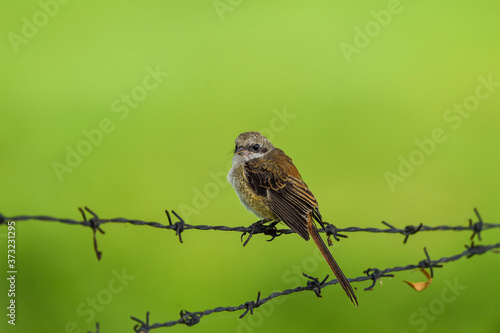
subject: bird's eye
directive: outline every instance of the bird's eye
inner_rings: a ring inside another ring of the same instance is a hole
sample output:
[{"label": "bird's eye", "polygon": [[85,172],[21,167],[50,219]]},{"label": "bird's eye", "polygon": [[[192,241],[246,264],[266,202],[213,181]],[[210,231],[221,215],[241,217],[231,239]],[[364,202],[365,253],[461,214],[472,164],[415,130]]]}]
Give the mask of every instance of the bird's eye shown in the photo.
[{"label": "bird's eye", "polygon": [[254,144],[252,148],[254,151],[258,151],[260,147],[260,145],[258,144],[255,144],[255,146]]}]

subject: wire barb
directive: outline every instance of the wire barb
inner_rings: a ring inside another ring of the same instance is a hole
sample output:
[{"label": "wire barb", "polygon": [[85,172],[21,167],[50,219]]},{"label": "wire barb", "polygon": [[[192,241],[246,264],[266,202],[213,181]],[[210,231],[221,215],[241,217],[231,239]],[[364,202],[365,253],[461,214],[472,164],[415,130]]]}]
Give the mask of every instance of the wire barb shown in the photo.
[{"label": "wire barb", "polygon": [[383,271],[381,271],[377,268],[369,268],[362,273],[364,273],[373,281],[372,284],[368,287],[363,289],[366,291],[371,290],[374,288],[377,281],[378,280],[383,277],[394,277],[394,274],[388,274]]},{"label": "wire barb", "polygon": [[424,248],[424,252],[427,258],[419,262],[419,267],[423,269],[429,268],[431,274],[431,278],[435,277],[434,276],[433,266],[434,267],[442,267],[442,265],[437,264],[433,264],[433,262],[431,260],[427,250],[425,246]]},{"label": "wire barb", "polygon": [[472,241],[470,246],[465,245],[466,248],[469,253],[466,258],[470,258],[475,255],[479,255],[484,253],[488,251],[488,248],[485,246],[479,245],[475,245]]},{"label": "wire barb", "polygon": [[307,282],[307,287],[315,293],[317,297],[322,297],[321,292],[321,288],[322,288],[329,277],[329,275],[325,275],[327,276],[320,282],[318,278],[310,276],[305,273],[302,273],[304,277],[308,278],[310,280],[308,281]]},{"label": "wire barb", "polygon": [[385,221],[382,221],[383,224],[389,227],[391,231],[395,232],[400,233],[405,236],[403,243],[406,244],[409,237],[411,235],[415,234],[423,228],[423,223],[421,223],[418,227],[411,225],[406,226],[403,230],[396,228]]},{"label": "wire barb", "polygon": [[193,313],[186,310],[181,310],[180,314],[181,318],[181,319],[186,326],[192,326],[199,323],[202,316],[201,314],[197,313]]},{"label": "wire barb", "polygon": [[340,241],[339,237],[344,238],[348,238],[348,236],[339,233],[340,229],[338,228],[334,225],[330,223],[326,222],[323,221],[323,228],[326,233],[327,237],[328,246],[332,246],[334,242],[330,241],[332,236],[336,241]]},{"label": "wire barb", "polygon": [[475,235],[477,235],[479,241],[481,241],[481,232],[483,229],[483,221],[477,209],[478,208],[474,208],[474,211],[478,219],[478,222],[474,223],[473,224],[472,219],[469,219],[469,225],[473,231],[473,233],[470,239],[471,241],[473,240]]},{"label": "wire barb", "polygon": [[172,228],[172,229],[176,231],[176,234],[179,238],[180,243],[183,243],[182,237],[181,233],[184,231],[185,223],[183,219],[174,211],[172,209],[172,213],[180,220],[172,225],[172,220],[170,216],[170,214],[168,210],[165,210],[169,223],[169,224]]},{"label": "wire barb", "polygon": [[261,294],[259,290],[258,294],[257,299],[256,301],[251,301],[244,303],[245,308],[246,308],[245,312],[241,315],[238,317],[241,319],[244,317],[250,312],[251,315],[253,315],[253,309],[259,307],[262,303],[260,302],[260,298]]},{"label": "wire barb", "polygon": [[403,243],[406,244],[409,237],[411,235],[415,234],[422,229],[423,225],[423,223],[419,223],[421,224],[417,227],[416,227],[412,225],[406,226],[404,230],[403,235],[405,235],[405,238]]},{"label": "wire barb", "polygon": [[105,233],[100,227],[100,220],[98,216],[91,210],[86,206],[84,207],[86,211],[93,215],[93,217],[88,220],[87,221],[86,215],[84,210],[80,207],[78,209],[82,215],[83,221],[83,223],[88,222],[93,232],[93,242],[94,250],[96,254],[98,261],[100,261],[102,256],[102,252],[98,250],[97,240],[96,235],[96,231],[98,231],[102,234],[106,234]]},{"label": "wire barb", "polygon": [[134,331],[137,333],[147,333],[150,331],[149,318],[150,313],[149,310],[146,314],[146,321],[144,322],[139,319],[135,317],[131,316],[131,319],[139,323],[141,325],[135,325],[134,327]]}]

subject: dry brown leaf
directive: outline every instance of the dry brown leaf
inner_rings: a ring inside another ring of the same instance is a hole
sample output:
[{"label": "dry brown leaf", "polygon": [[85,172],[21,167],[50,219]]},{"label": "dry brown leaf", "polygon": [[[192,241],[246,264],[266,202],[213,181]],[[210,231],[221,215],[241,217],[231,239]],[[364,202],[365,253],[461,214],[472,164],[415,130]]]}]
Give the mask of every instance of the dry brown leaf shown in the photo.
[{"label": "dry brown leaf", "polygon": [[407,283],[407,284],[415,290],[417,291],[421,291],[425,289],[432,283],[432,279],[429,273],[424,269],[420,269],[421,272],[426,276],[427,280],[426,282],[412,282],[404,280],[403,282]]}]

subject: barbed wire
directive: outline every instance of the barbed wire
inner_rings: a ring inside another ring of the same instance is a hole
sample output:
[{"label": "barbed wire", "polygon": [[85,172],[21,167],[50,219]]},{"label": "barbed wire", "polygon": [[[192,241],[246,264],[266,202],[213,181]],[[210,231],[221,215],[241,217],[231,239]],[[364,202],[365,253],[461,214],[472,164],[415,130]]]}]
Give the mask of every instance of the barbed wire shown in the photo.
[{"label": "barbed wire", "polygon": [[[83,218],[82,221],[66,218],[60,218],[42,215],[22,215],[10,217],[5,217],[0,212],[0,225],[5,223],[10,220],[19,221],[36,220],[50,222],[58,222],[71,225],[78,225],[91,228],[93,232],[93,247],[99,261],[102,257],[102,253],[98,248],[96,233],[106,234],[104,230],[102,230],[101,225],[109,223],[127,223],[135,225],[146,226],[175,231],[181,243],[183,243],[182,232],[189,230],[214,230],[219,231],[242,232],[241,239],[247,234],[249,235],[243,244],[245,247],[253,235],[261,233],[272,237],[267,241],[272,241],[278,236],[296,233],[290,229],[278,229],[276,221],[266,225],[264,220],[259,221],[247,227],[241,226],[237,227],[202,225],[195,225],[187,224],[174,210],[170,211],[179,220],[173,224],[169,211],[165,210],[169,225],[156,222],[139,220],[135,219],[121,218],[102,219],[92,210],[85,206],[83,210],[80,206],[78,209]],[[401,234],[405,237],[403,242],[406,243],[409,237],[419,232],[438,231],[472,231],[471,242],[475,236],[481,241],[481,232],[493,228],[499,228],[500,224],[488,223],[484,223],[478,211],[475,207],[474,210],[478,221],[474,223],[471,218],[468,225],[449,226],[445,225],[435,226],[428,226],[421,224],[417,226],[413,225],[408,225],[403,228],[397,228],[384,221],[381,222],[389,228],[383,229],[370,227],[366,228],[354,227],[338,228],[334,225],[324,221],[325,228],[319,231],[326,233],[328,238],[328,245],[332,245],[331,237],[338,241],[342,238],[348,238],[341,233],[358,232]],[[93,215],[88,220],[85,211]]]},{"label": "barbed wire", "polygon": [[[481,232],[493,228],[500,228],[500,224],[485,223],[475,207],[474,212],[477,218],[476,223],[470,218],[468,225],[449,226],[445,225],[436,226],[416,225],[408,225],[403,228],[397,228],[382,220],[387,229],[354,227],[338,228],[334,225],[326,222],[324,229],[319,231],[327,234],[329,245],[332,245],[331,237],[338,241],[342,238],[348,238],[342,233],[359,232],[399,234],[404,236],[404,244],[408,241],[409,236],[422,232],[431,231],[472,231],[471,244],[465,246],[466,250],[458,254],[432,261],[425,247],[424,251],[426,258],[418,263],[404,266],[397,266],[381,270],[377,268],[370,268],[364,271],[365,275],[350,279],[349,282],[360,282],[372,280],[372,284],[363,290],[370,290],[374,288],[377,281],[384,277],[394,277],[392,273],[415,269],[429,269],[433,278],[434,273],[433,268],[442,267],[441,264],[458,260],[464,256],[468,258],[500,249],[500,243],[488,245],[474,245],[474,237],[481,241]],[[122,218],[102,219],[93,211],[87,207],[78,209],[82,216],[82,221],[71,219],[40,215],[31,216],[25,215],[6,217],[0,214],[0,225],[10,221],[21,221],[34,220],[50,222],[58,222],[71,225],[78,225],[91,228],[93,233],[93,247],[99,261],[102,257],[102,253],[98,248],[96,233],[106,234],[100,226],[107,223],[127,223],[131,224],[171,230],[175,231],[181,243],[183,243],[182,233],[187,230],[210,230],[240,232],[242,242],[244,236],[248,234],[247,239],[242,243],[244,247],[254,235],[261,233],[272,237],[267,241],[271,241],[279,236],[295,233],[289,229],[278,229],[276,221],[268,224],[263,220],[246,227],[230,227],[222,225],[216,226],[187,224],[174,210],[170,211],[179,220],[174,223],[168,210],[165,211],[169,224],[133,219]],[[154,329],[182,324],[189,326],[199,323],[202,317],[213,313],[224,312],[244,311],[240,318],[253,313],[254,309],[259,307],[275,298],[309,290],[313,291],[320,298],[322,288],[339,283],[337,279],[328,281],[328,274],[321,282],[318,278],[302,273],[308,280],[306,285],[273,293],[262,299],[259,291],[256,301],[248,301],[238,306],[218,307],[204,311],[192,312],[181,310],[179,319],[162,323],[149,324],[149,312],[147,312],[145,322],[133,316],[131,319],[138,323],[134,328],[136,332],[147,333]],[[85,212],[93,215],[88,220]],[[95,332],[99,332],[99,324],[97,323]]]},{"label": "barbed wire", "polygon": [[[318,278],[312,277],[304,273],[303,274],[308,280],[306,286],[300,286],[293,289],[287,289],[280,292],[271,293],[268,297],[261,299],[261,294],[259,290],[256,301],[249,301],[237,306],[219,307],[197,312],[190,312],[186,310],[181,310],[179,319],[162,323],[158,323],[150,324],[149,316],[150,312],[146,312],[146,320],[144,321],[132,316],[131,319],[139,323],[134,328],[135,332],[140,333],[147,333],[152,330],[164,327],[170,327],[179,324],[183,324],[190,326],[199,323],[202,317],[211,314],[221,312],[231,312],[244,310],[243,314],[238,317],[241,319],[249,313],[253,315],[253,310],[259,307],[275,298],[308,290],[314,291],[317,297],[321,297],[321,289],[331,285],[338,284],[338,280],[334,279],[327,282],[329,274],[320,282]],[[417,264],[402,266],[398,266],[382,270],[375,268],[370,268],[364,271],[365,275],[347,280],[350,282],[360,282],[372,280],[372,284],[363,290],[371,290],[376,286],[376,281],[383,277],[394,277],[394,274],[389,273],[416,269],[418,268],[422,269],[442,267],[442,263],[455,261],[465,256],[469,258],[475,255],[483,254],[496,249],[500,249],[500,243],[489,245],[474,245],[472,242],[471,246],[466,246],[466,250],[461,253],[448,257],[443,257],[437,260],[431,260],[425,247],[424,250],[426,258]]]}]

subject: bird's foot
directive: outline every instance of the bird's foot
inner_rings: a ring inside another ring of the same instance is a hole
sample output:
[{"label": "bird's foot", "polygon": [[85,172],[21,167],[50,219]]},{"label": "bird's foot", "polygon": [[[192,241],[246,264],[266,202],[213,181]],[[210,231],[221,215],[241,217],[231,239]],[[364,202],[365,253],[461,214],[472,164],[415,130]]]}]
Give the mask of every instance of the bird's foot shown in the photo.
[{"label": "bird's foot", "polygon": [[[270,235],[272,238],[267,241],[271,241],[282,234],[276,227],[276,224],[280,221],[274,221],[271,219],[263,219],[254,223],[250,226],[248,231],[244,231],[241,237],[242,242],[244,236],[248,233],[250,234],[243,244],[245,247],[249,241],[254,234],[264,233],[266,235]],[[264,224],[270,222],[269,226]]]}]

